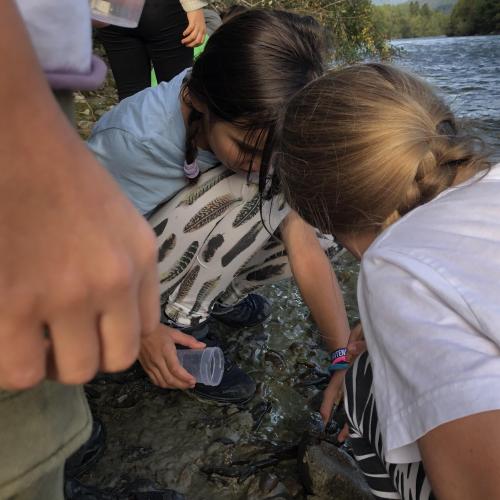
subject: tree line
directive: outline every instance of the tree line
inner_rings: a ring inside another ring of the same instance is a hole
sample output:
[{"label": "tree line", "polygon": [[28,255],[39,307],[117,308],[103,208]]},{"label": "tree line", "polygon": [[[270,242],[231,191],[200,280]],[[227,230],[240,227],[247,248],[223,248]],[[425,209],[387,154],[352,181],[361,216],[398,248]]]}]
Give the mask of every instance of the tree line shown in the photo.
[{"label": "tree line", "polygon": [[374,20],[374,7],[371,0],[236,0],[211,0],[210,5],[220,11],[236,3],[249,8],[274,8],[290,10],[303,14],[312,15],[323,25],[328,42],[328,47],[332,58],[338,63],[350,63],[368,57],[379,57],[384,58],[390,56],[392,49],[387,42],[387,38],[376,26]]},{"label": "tree line", "polygon": [[460,36],[494,34],[500,34],[500,0],[427,0],[419,0],[396,5],[382,5],[374,7],[374,22],[378,30],[389,38],[403,38],[444,35],[453,36]]},{"label": "tree line", "polygon": [[473,35],[500,34],[500,0],[458,0],[451,13],[449,23],[446,30],[447,36],[464,36]]},{"label": "tree line", "polygon": [[437,10],[431,9],[427,3],[421,4],[415,0],[410,2],[397,5],[382,5],[374,8],[374,22],[377,29],[389,39],[444,35],[447,29],[450,17],[441,10]]}]

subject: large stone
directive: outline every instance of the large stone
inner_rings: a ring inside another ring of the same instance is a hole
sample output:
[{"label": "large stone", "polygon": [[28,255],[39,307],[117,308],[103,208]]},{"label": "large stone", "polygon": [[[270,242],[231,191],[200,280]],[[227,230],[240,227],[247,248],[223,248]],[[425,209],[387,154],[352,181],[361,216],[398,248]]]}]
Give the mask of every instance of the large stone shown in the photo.
[{"label": "large stone", "polygon": [[364,500],[373,499],[369,488],[352,458],[333,444],[325,440],[305,434],[299,447],[298,462],[299,473],[305,488],[315,499],[342,500]]}]

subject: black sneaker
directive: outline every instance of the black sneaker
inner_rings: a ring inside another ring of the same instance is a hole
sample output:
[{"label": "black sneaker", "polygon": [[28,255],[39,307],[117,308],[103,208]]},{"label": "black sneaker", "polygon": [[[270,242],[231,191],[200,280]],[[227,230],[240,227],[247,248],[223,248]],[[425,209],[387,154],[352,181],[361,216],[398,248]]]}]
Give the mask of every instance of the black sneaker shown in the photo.
[{"label": "black sneaker", "polygon": [[[215,386],[210,386],[203,384],[196,384],[193,392],[202,398],[222,403],[233,404],[242,404],[247,402],[254,396],[256,389],[256,382],[245,371],[238,366],[226,352],[224,352],[224,371],[222,379],[219,385]],[[220,346],[218,342],[213,336],[210,336],[203,340],[208,347]]]},{"label": "black sneaker", "polygon": [[203,321],[197,325],[189,326],[181,326],[171,322],[171,323],[167,325],[179,330],[186,334],[190,335],[197,339],[197,340],[202,341],[206,338],[209,333],[209,328],[208,321]]},{"label": "black sneaker", "polygon": [[[255,382],[246,372],[236,365],[228,355],[224,352],[224,371],[222,379],[218,386],[210,386],[198,383],[193,390],[199,397],[221,403],[234,404],[242,404],[250,400],[256,392],[256,386]],[[177,325],[167,318],[170,326],[190,335],[203,342],[209,347],[220,346],[214,337],[210,335],[208,320],[195,326],[187,327]]]},{"label": "black sneaker", "polygon": [[209,333],[209,329],[208,320],[203,321],[198,323],[194,325],[188,326],[179,325],[165,314],[164,308],[162,306],[161,311],[161,323],[173,328],[177,329],[182,332],[192,336],[198,340],[202,341]]},{"label": "black sneaker", "polygon": [[256,389],[256,383],[244,370],[239,367],[229,358],[225,355],[225,362],[224,373],[221,382],[218,386],[210,386],[202,384],[197,384],[193,390],[199,397],[221,403],[234,404],[242,404],[247,402],[254,396]]},{"label": "black sneaker", "polygon": [[238,303],[232,306],[227,306],[216,303],[213,308],[211,313],[211,317],[229,326],[238,328],[255,326],[261,323],[270,316],[272,307],[268,299],[258,294],[248,294],[245,298]]}]

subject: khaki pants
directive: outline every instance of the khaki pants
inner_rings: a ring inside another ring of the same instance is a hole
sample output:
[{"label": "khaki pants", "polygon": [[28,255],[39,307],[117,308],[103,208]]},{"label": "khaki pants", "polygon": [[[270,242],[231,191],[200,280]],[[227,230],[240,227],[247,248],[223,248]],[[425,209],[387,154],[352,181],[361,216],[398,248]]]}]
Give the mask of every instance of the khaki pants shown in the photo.
[{"label": "khaki pants", "polygon": [[[92,426],[92,418],[81,386],[67,386],[53,382],[46,381],[34,388],[23,391],[0,391],[0,500],[63,500],[63,475],[64,461],[86,441],[90,435]],[[55,95],[64,111],[71,117],[72,97],[70,92]]]}]

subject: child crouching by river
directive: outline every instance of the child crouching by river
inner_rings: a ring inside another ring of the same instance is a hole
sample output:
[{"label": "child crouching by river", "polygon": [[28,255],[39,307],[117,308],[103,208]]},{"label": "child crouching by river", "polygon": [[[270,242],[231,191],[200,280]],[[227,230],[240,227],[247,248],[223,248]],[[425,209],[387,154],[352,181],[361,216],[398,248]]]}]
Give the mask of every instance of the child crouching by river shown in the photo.
[{"label": "child crouching by river", "polygon": [[500,165],[492,166],[478,143],[461,130],[448,106],[419,78],[384,64],[364,64],[333,71],[309,84],[290,101],[283,121],[277,171],[289,203],[307,222],[334,236],[361,261],[358,301],[368,351],[356,359],[346,378],[346,409],[349,418],[351,442],[357,460],[376,498],[433,499],[500,499],[500,308],[498,302],[500,277]]},{"label": "child crouching by river", "polygon": [[287,12],[255,9],[245,12],[229,20],[214,33],[192,68],[153,89],[147,89],[123,101],[99,120],[89,140],[89,146],[141,212],[148,217],[158,237],[160,282],[163,307],[163,325],[141,341],[140,362],[152,381],[160,387],[194,389],[198,395],[221,402],[242,403],[253,396],[256,386],[252,378],[240,368],[227,360],[222,383],[215,388],[196,383],[195,378],[180,366],[176,353],[176,345],[199,349],[209,342],[209,317],[237,329],[262,323],[271,313],[271,303],[254,291],[264,285],[293,276],[331,351],[346,347],[349,331],[341,292],[325,250],[335,250],[331,237],[320,234],[292,211],[278,192],[263,201],[258,183],[258,172],[269,156],[276,122],[289,98],[324,71],[323,40],[318,23],[311,18]]}]

